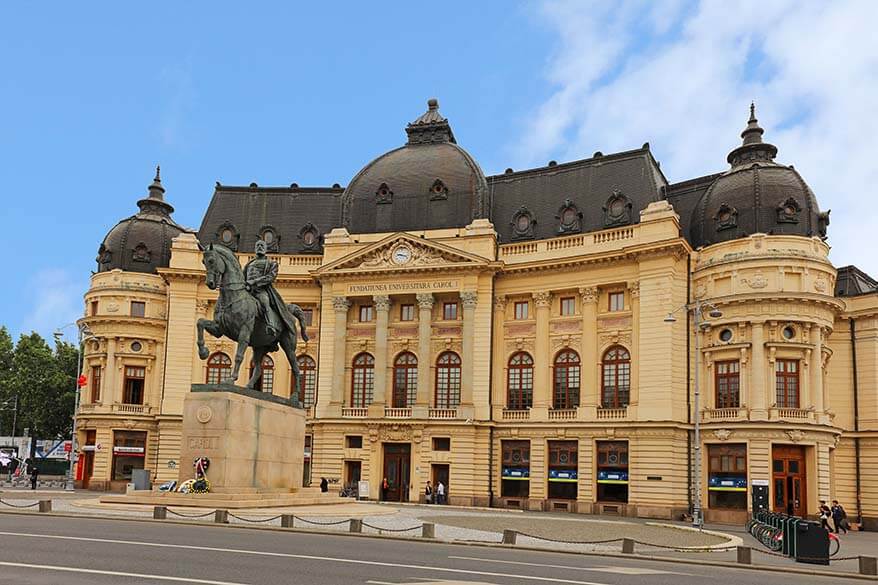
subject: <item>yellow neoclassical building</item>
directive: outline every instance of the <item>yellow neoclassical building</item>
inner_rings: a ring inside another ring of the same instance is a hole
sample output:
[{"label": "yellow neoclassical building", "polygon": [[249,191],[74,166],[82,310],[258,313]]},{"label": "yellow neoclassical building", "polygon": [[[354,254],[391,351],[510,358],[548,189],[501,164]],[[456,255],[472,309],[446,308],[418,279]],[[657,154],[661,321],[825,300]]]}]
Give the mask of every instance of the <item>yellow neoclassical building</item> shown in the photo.
[{"label": "yellow neoclassical building", "polygon": [[[195,320],[211,315],[217,294],[206,287],[198,243],[228,246],[246,263],[258,238],[266,241],[279,269],[276,286],[284,298],[305,308],[311,340],[298,347],[308,425],[306,476],[290,483],[328,478],[344,486],[368,481],[369,497],[397,501],[422,499],[426,482],[445,484],[450,504],[673,518],[691,511],[699,493],[708,519],[737,522],[746,516],[755,489],[767,489],[770,508],[812,516],[820,500],[839,499],[852,517],[875,529],[878,519],[878,283],[853,266],[836,269],[828,260],[827,217],[797,170],[776,162],[777,149],[765,141],[753,111],[739,146],[730,152],[726,171],[671,185],[646,145],[638,149],[488,176],[459,144],[434,99],[425,113],[406,126],[407,143],[368,163],[344,188],[271,187],[217,185],[197,234],[174,224],[158,173],[137,213],[114,226],[101,244],[82,319],[96,336],[86,342],[84,372],[88,377],[77,418],[80,483],[92,489],[121,489],[138,467],[151,470],[156,481],[176,479],[180,462],[182,402],[192,383],[216,382],[230,369],[235,348],[229,340],[208,339],[209,359],[197,357]],[[289,397],[292,373],[281,353],[268,356],[260,390]],[[699,421],[701,445],[695,445],[695,422]]]}]

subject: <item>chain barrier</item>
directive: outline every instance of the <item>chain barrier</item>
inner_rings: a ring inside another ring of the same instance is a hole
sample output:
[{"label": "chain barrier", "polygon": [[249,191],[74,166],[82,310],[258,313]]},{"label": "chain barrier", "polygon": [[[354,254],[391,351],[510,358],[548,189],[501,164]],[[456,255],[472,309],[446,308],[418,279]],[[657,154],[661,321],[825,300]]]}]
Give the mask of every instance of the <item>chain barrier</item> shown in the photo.
[{"label": "chain barrier", "polygon": [[420,525],[408,528],[401,529],[387,528],[380,527],[368,524],[363,520],[362,526],[366,527],[383,532],[400,533],[415,530],[421,529],[423,525]]},{"label": "chain barrier", "polygon": [[350,522],[350,519],[346,519],[338,521],[328,522],[321,522],[317,521],[309,520],[305,518],[293,515],[294,521],[299,520],[310,524],[322,526],[338,525]]},{"label": "chain barrier", "polygon": [[183,514],[170,509],[171,508],[166,508],[167,512],[179,517],[188,518],[203,518],[209,516],[215,515],[216,510],[207,512],[203,514],[192,514],[194,515],[187,514]]},{"label": "chain barrier", "polygon": [[695,552],[699,553],[706,552],[706,553],[713,552],[728,552],[737,550],[737,547],[716,548],[704,547],[684,547],[668,545],[664,545],[644,542],[636,540],[633,540],[635,544],[662,549],[670,550],[678,552]]},{"label": "chain barrier", "polygon": [[34,507],[39,506],[39,502],[35,502],[30,504],[26,504],[20,505],[5,501],[0,498],[0,504],[6,505],[15,508],[30,508]]},{"label": "chain barrier", "polygon": [[233,518],[246,522],[257,523],[265,523],[273,521],[278,519],[282,517],[282,515],[277,515],[269,518],[261,519],[252,519],[238,516],[228,511],[228,515]]},{"label": "chain barrier", "polygon": [[522,532],[515,531],[517,535],[538,540],[566,544],[584,545],[599,544],[605,544],[622,541],[623,537],[606,540],[594,541],[576,541],[550,538],[548,537],[538,536]]}]

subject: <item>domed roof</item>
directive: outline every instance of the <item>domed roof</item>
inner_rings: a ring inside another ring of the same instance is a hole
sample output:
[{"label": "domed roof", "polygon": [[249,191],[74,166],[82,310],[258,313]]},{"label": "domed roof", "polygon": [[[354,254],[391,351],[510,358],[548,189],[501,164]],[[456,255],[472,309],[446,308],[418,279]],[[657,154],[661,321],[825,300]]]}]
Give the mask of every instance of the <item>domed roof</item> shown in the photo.
[{"label": "domed roof", "polygon": [[729,153],[727,159],[731,168],[716,179],[704,194],[695,208],[690,229],[690,241],[694,247],[698,247],[748,236],[754,233],[783,234],[826,237],[826,228],[829,223],[829,212],[821,213],[814,194],[795,169],[775,162],[777,147],[762,141],[763,130],[755,117],[755,107],[751,104],[749,123],[742,133],[743,143]]},{"label": "domed roof", "polygon": [[140,209],[138,213],[121,221],[109,231],[100,246],[96,260],[98,264],[98,272],[120,269],[133,272],[154,273],[158,267],[169,267],[171,242],[174,237],[188,231],[174,222],[171,216],[174,208],[164,200],[164,189],[161,183],[159,166],[154,181],[149,187],[147,197],[136,202]]},{"label": "domed roof", "polygon": [[489,216],[491,208],[485,176],[476,161],[457,144],[448,121],[439,112],[437,99],[429,99],[427,111],[406,127],[408,138],[407,144],[378,157],[363,168],[352,180],[342,196],[342,224],[352,233],[390,232],[465,226],[474,219]]}]

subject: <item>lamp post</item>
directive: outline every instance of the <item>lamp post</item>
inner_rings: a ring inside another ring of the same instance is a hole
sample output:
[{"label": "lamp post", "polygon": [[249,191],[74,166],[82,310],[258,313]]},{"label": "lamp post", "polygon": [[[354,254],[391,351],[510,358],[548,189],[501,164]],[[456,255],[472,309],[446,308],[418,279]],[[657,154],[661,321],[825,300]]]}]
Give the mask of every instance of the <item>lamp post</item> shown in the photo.
[{"label": "lamp post", "polygon": [[[78,360],[77,370],[74,376],[74,384],[75,400],[71,436],[71,446],[65,491],[74,491],[74,468],[77,450],[76,445],[76,415],[78,411],[80,400],[79,376],[81,375],[83,360],[83,356],[82,345],[85,340],[90,339],[94,336],[90,329],[84,324],[78,327],[78,343],[77,348]],[[64,329],[77,324],[70,323],[57,329],[53,334],[56,340],[60,341]]]},{"label": "lamp post", "polygon": [[695,486],[695,494],[693,510],[693,526],[703,529],[702,499],[701,446],[700,382],[699,366],[701,357],[700,352],[700,334],[703,326],[707,326],[704,322],[704,309],[709,308],[708,316],[715,319],[722,316],[722,312],[715,306],[708,302],[697,300],[693,303],[684,305],[669,313],[664,320],[667,324],[677,322],[673,314],[682,309],[693,312],[693,317],[695,336],[695,364],[694,409],[695,413],[694,432],[694,443],[695,459],[694,464]]}]

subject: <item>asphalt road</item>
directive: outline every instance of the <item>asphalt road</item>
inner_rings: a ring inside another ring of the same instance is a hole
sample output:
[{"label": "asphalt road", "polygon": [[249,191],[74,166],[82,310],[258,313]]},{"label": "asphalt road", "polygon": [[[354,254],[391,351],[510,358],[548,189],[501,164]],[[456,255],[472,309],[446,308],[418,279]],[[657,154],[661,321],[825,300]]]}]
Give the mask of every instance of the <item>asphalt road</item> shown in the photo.
[{"label": "asphalt road", "polygon": [[587,585],[696,585],[726,583],[741,585],[808,585],[814,583],[854,583],[850,580],[705,566],[456,545],[235,528],[27,515],[0,514],[0,583],[20,585],[128,585],[183,583],[221,585],[295,584],[320,585],[367,584],[377,585],[404,584],[459,585],[477,583],[512,585],[555,583]]}]

